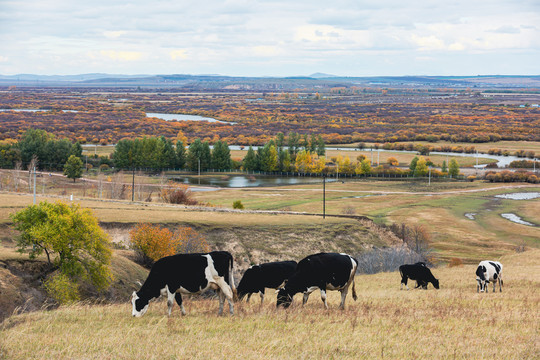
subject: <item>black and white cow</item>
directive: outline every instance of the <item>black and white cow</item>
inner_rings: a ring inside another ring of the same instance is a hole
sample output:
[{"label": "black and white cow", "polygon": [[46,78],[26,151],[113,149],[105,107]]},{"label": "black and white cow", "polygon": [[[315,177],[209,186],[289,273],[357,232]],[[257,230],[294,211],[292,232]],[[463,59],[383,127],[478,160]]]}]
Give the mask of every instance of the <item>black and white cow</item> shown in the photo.
[{"label": "black and white cow", "polygon": [[328,309],[326,290],[339,290],[341,293],[341,301],[340,308],[344,309],[345,301],[349,288],[352,282],[352,295],[354,300],[357,299],[354,282],[354,278],[358,265],[357,260],[347,254],[329,253],[319,253],[308,256],[299,262],[294,273],[289,279],[283,288],[278,291],[277,300],[277,306],[289,307],[295,294],[301,292],[304,294],[303,299],[303,304],[306,303],[310,294],[318,288],[321,293],[321,298],[326,309]]},{"label": "black and white cow", "polygon": [[500,292],[502,292],[502,287],[503,283],[502,276],[502,269],[503,267],[501,263],[496,261],[481,261],[478,266],[476,272],[477,288],[477,292],[488,292],[488,284],[491,280],[493,283],[493,292],[495,292],[496,284],[498,281],[499,285]]},{"label": "black and white cow", "polygon": [[233,303],[234,281],[232,276],[233,258],[229,252],[221,251],[214,251],[209,253],[179,254],[162,258],[154,263],[146,280],[139,291],[132,294],[132,316],[139,317],[145,314],[149,305],[149,301],[159,297],[163,290],[167,296],[168,314],[171,314],[174,298],[181,309],[182,315],[186,314],[182,301],[182,294],[198,294],[210,289],[217,290],[219,295],[219,314],[222,314],[225,298],[228,302],[230,313],[233,314]]},{"label": "black and white cow", "polygon": [[284,284],[295,271],[297,265],[297,261],[282,261],[278,262],[270,262],[252,266],[246,270],[237,288],[238,299],[241,300],[247,295],[247,301],[249,302],[250,298],[253,293],[259,293],[262,305],[264,300],[265,288],[277,289],[283,286]]},{"label": "black and white cow", "polygon": [[399,266],[399,271],[401,275],[400,291],[403,287],[404,284],[409,291],[409,287],[407,285],[408,279],[414,280],[418,283],[415,288],[422,286],[423,289],[427,289],[428,284],[431,282],[436,289],[439,289],[439,280],[435,278],[424,262],[419,262],[414,264],[407,264]]}]

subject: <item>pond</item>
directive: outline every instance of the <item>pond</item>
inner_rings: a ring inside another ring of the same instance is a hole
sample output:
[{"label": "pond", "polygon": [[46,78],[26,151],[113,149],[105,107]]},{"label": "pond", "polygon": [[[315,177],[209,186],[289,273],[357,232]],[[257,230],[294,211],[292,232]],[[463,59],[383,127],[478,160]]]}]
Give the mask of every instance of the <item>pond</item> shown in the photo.
[{"label": "pond", "polygon": [[[226,188],[262,187],[271,186],[280,186],[306,184],[322,184],[322,178],[298,177],[258,176],[242,175],[206,176],[200,177],[196,176],[169,176],[168,178],[174,181],[184,184],[198,186],[196,185]],[[335,179],[326,179],[326,182],[331,182],[336,181]],[[201,189],[196,190],[201,191]]]},{"label": "pond", "polygon": [[161,119],[168,121],[203,121],[219,123],[230,124],[236,124],[235,122],[231,122],[221,121],[213,118],[194,115],[183,114],[163,113],[146,113],[146,117],[153,117]]},{"label": "pond", "polygon": [[505,213],[501,214],[501,216],[506,219],[518,224],[530,226],[535,226],[535,225],[522,219],[518,216],[516,214],[510,213]]},{"label": "pond", "polygon": [[515,200],[530,200],[538,198],[540,198],[540,193],[538,192],[523,192],[519,193],[511,193],[505,194],[495,195],[496,198],[508,199]]}]

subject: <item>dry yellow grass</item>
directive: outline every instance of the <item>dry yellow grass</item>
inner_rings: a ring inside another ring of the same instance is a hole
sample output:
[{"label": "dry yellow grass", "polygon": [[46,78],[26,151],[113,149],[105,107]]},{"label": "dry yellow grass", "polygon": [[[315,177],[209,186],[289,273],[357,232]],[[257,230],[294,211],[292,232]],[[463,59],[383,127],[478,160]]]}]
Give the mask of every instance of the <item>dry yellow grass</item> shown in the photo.
[{"label": "dry yellow grass", "polygon": [[301,307],[299,294],[290,310],[275,310],[275,295],[270,291],[263,306],[259,307],[258,299],[248,304],[236,304],[236,316],[217,316],[217,300],[186,299],[187,316],[181,317],[177,306],[169,319],[166,315],[165,302],[152,303],[146,316],[138,319],[131,317],[131,304],[96,306],[82,304],[53,310],[13,316],[0,325],[0,358],[17,359],[131,359],[135,358],[154,359],[306,359],[323,358],[346,359],[465,359],[532,359],[540,357],[540,249],[497,259],[503,263],[505,287],[502,293],[476,294],[475,265],[437,268],[432,273],[441,280],[441,289],[399,291],[399,273],[357,276],[355,281],[359,299],[355,302],[348,298],[345,311],[338,310],[339,293],[329,292],[329,310],[324,310],[317,291],[313,293],[306,307]]}]

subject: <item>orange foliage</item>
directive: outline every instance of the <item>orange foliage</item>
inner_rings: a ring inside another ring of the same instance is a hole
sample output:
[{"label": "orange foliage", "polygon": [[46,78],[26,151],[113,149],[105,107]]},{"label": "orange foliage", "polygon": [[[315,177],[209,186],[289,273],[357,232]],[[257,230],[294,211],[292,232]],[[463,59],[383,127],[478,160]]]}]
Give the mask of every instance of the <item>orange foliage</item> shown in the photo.
[{"label": "orange foliage", "polygon": [[173,234],[169,229],[158,226],[145,223],[141,223],[130,231],[130,235],[132,246],[140,256],[143,263],[150,265],[161,258],[179,253],[183,253],[206,252],[210,251],[210,247],[203,236],[196,231],[189,227],[181,227]]}]

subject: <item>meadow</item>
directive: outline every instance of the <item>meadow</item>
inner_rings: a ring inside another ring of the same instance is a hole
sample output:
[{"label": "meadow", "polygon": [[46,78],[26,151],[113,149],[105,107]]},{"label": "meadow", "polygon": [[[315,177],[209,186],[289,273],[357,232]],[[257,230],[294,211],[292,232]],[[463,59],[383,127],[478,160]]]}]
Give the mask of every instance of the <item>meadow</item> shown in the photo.
[{"label": "meadow", "polygon": [[441,281],[441,289],[399,291],[400,276],[396,272],[357,276],[355,280],[359,299],[354,303],[349,294],[344,311],[339,310],[339,292],[329,292],[329,310],[324,310],[318,292],[313,293],[305,307],[300,306],[301,298],[298,294],[289,310],[275,309],[275,295],[270,290],[262,307],[257,295],[249,303],[236,303],[234,316],[218,316],[216,299],[186,298],[185,303],[187,315],[182,317],[176,304],[171,317],[166,317],[166,303],[162,301],[152,303],[147,314],[141,318],[131,317],[131,304],[97,305],[82,303],[53,310],[14,315],[0,325],[0,359],[42,359],[59,358],[82,359],[224,359],[308,359],[319,358],[342,359],[482,359],[489,358],[512,359],[532,359],[540,357],[540,282],[540,249],[496,258],[503,263],[504,292],[476,293],[475,265],[434,268],[433,273]]}]

